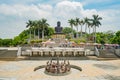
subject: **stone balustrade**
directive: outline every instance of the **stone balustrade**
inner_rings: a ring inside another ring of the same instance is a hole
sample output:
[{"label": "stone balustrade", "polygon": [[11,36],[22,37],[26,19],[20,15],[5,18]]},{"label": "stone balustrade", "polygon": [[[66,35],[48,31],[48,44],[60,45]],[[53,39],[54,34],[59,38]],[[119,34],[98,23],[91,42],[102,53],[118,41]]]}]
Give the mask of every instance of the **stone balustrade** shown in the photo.
[{"label": "stone balustrade", "polygon": [[19,56],[52,56],[50,57],[58,56],[62,56],[60,57],[67,56],[85,56],[94,55],[94,53],[91,53],[91,51],[87,49],[86,51],[84,48],[66,48],[56,47],[54,48],[34,48],[28,49],[21,51],[21,55]]}]

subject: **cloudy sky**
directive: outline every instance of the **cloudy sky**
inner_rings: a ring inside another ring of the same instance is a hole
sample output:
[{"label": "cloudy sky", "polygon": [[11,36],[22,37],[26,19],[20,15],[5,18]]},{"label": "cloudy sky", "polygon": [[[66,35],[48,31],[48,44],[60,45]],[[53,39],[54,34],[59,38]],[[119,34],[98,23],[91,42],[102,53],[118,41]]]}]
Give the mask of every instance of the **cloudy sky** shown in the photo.
[{"label": "cloudy sky", "polygon": [[82,19],[82,18],[87,17],[92,18],[93,13],[94,14],[97,14],[104,19],[101,22],[102,24],[103,25],[96,29],[100,32],[111,30],[116,31],[120,30],[120,0],[0,0],[0,38],[13,38],[19,34],[22,31],[26,29],[26,23],[29,19],[34,20],[38,19],[45,18],[47,19],[49,24],[54,27],[55,26],[57,21],[61,21],[62,26],[64,27],[69,26],[68,21],[68,19],[74,18],[78,17]]}]

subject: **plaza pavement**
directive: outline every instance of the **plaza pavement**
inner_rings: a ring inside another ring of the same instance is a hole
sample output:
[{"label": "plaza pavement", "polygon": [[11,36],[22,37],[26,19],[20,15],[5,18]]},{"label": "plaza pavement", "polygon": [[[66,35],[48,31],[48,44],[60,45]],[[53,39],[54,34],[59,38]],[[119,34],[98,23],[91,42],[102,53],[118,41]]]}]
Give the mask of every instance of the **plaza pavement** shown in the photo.
[{"label": "plaza pavement", "polygon": [[[75,69],[71,69],[71,73],[69,75],[63,76],[53,76],[47,75],[44,73],[44,69],[41,69],[34,72],[34,68],[39,66],[41,65],[45,65],[49,58],[45,59],[46,58],[40,58],[39,60],[39,56],[37,59],[33,57],[28,59],[28,60],[21,59],[17,59],[16,52],[17,52],[17,48],[9,48],[8,51],[1,51],[0,54],[0,80],[120,80],[120,59],[118,58],[98,58],[94,56],[81,57],[70,59],[70,64],[78,66],[82,68],[82,70],[81,72]],[[5,48],[0,48],[1,49],[7,49]]]},{"label": "plaza pavement", "polygon": [[120,61],[119,59],[117,60],[109,60],[105,61],[89,60],[70,60],[70,64],[78,66],[82,68],[82,71],[79,71],[75,69],[71,69],[71,73],[69,75],[63,76],[53,76],[47,75],[44,73],[44,69],[40,69],[36,71],[33,71],[35,67],[42,65],[45,65],[48,60],[28,60],[12,61],[0,61],[0,80],[120,80]]}]

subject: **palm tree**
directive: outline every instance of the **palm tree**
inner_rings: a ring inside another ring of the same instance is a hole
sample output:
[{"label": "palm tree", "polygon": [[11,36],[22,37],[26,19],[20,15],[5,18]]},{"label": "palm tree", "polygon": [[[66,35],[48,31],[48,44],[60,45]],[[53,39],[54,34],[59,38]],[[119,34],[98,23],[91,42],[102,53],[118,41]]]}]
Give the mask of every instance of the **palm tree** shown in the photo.
[{"label": "palm tree", "polygon": [[99,17],[99,15],[93,15],[93,19],[92,19],[94,31],[94,41],[96,44],[96,27],[100,27],[98,26],[101,25],[100,20],[102,20],[102,17]]},{"label": "palm tree", "polygon": [[85,26],[85,32],[86,36],[85,34],[86,38],[86,42],[88,38],[87,37],[87,30],[89,23],[90,19],[86,17],[84,18]]},{"label": "palm tree", "polygon": [[81,38],[82,36],[82,28],[84,24],[84,21],[81,19],[79,23],[79,24],[81,27]]},{"label": "palm tree", "polygon": [[90,35],[91,31],[90,31],[93,26],[93,23],[89,21],[88,23],[89,33],[89,39],[88,37],[89,41],[91,37],[91,33]]},{"label": "palm tree", "polygon": [[50,25],[48,24],[46,19],[42,18],[41,21],[42,33],[42,41],[44,38],[44,29]]},{"label": "palm tree", "polygon": [[86,34],[87,30],[89,20],[86,16],[84,19],[85,25],[85,32]]},{"label": "palm tree", "polygon": [[31,34],[33,33],[31,33],[33,25],[32,21],[30,20],[29,19],[27,23],[26,21],[27,26],[26,24],[26,28],[29,28],[30,32],[30,42],[31,40]]},{"label": "palm tree", "polygon": [[38,40],[40,36],[40,32],[41,24],[41,20],[37,20],[39,21],[36,21],[36,25],[38,30],[37,33],[38,31]]},{"label": "palm tree", "polygon": [[92,28],[93,24],[92,22],[88,22],[89,33],[90,35],[90,29]]},{"label": "palm tree", "polygon": [[36,35],[36,34],[35,30],[36,32],[37,26],[37,21],[35,20],[36,21],[32,21],[32,23],[34,31],[34,40]]},{"label": "palm tree", "polygon": [[75,24],[74,24],[76,27],[77,32],[76,36],[78,39],[78,26],[80,22],[80,19],[78,18],[75,19]]},{"label": "palm tree", "polygon": [[73,28],[75,21],[74,19],[69,19],[71,20],[68,20],[69,25],[70,24],[72,30],[71,35],[73,39],[74,37],[73,32]]}]

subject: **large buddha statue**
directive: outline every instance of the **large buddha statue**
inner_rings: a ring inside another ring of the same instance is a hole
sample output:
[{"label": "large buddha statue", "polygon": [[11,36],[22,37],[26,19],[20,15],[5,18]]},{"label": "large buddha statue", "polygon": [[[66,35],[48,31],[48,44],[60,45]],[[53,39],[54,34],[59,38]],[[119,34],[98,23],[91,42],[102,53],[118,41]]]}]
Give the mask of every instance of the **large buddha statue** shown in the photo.
[{"label": "large buddha statue", "polygon": [[60,21],[59,22],[58,20],[57,25],[55,28],[55,32],[58,33],[62,33],[62,29]]}]

